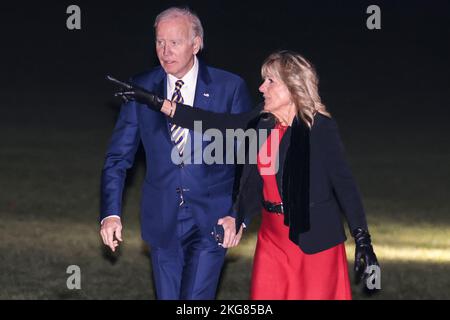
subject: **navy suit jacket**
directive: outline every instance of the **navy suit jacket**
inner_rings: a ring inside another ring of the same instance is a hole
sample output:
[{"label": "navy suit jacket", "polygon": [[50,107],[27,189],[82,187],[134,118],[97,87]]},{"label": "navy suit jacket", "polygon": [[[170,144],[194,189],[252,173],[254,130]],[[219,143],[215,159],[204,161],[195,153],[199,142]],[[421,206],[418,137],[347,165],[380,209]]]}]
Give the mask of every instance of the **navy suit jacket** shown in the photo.
[{"label": "navy suit jacket", "polygon": [[[205,234],[209,234],[219,218],[229,215],[237,216],[232,207],[232,193],[234,180],[235,166],[223,164],[177,164],[172,161],[171,155],[174,145],[171,139],[168,118],[164,115],[151,110],[145,105],[132,101],[122,105],[107,152],[101,178],[101,219],[110,215],[121,215],[123,190],[127,170],[133,165],[135,154],[141,141],[142,142],[146,157],[146,173],[141,195],[141,229],[143,239],[151,245],[165,248],[176,235],[177,214],[180,200],[177,188],[183,188],[185,201],[198,225]],[[205,110],[223,113],[241,113],[251,110],[252,103],[245,82],[234,74],[207,66],[200,61],[194,104]],[[150,71],[133,77],[130,81],[159,95],[166,97],[167,74],[160,66]],[[210,142],[204,141],[198,144],[192,143],[203,150]],[[194,147],[190,153],[194,155]],[[192,138],[194,132],[190,131]]]}]

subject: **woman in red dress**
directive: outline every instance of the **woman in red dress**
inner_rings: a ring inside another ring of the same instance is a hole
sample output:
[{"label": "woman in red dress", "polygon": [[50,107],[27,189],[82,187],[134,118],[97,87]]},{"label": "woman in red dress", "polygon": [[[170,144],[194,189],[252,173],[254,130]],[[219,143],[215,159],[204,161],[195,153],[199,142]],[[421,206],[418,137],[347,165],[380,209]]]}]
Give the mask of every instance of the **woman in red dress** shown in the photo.
[{"label": "woman in red dress", "polygon": [[[251,285],[250,299],[255,300],[336,300],[351,300],[351,289],[348,275],[345,248],[343,243],[321,252],[310,255],[305,254],[299,247],[289,240],[289,229],[284,223],[283,215],[269,212],[263,208],[261,225],[258,234],[257,244],[254,258]],[[259,152],[257,166],[263,181],[263,196],[265,201],[276,203],[282,202],[277,185],[274,166],[279,143],[288,127],[277,123],[261,149],[268,152]],[[277,139],[276,143],[272,144],[273,138]],[[277,150],[271,150],[272,145]]]},{"label": "woman in red dress", "polygon": [[[312,65],[300,55],[291,51],[281,51],[268,56],[262,67],[263,84],[259,88],[264,97],[263,110],[256,108],[251,112],[240,114],[214,113],[195,107],[190,107],[165,100],[133,84],[126,84],[126,90],[116,95],[146,105],[156,111],[161,111],[169,117],[171,122],[186,128],[195,129],[194,122],[201,120],[203,131],[213,127],[223,131],[227,129],[256,129],[258,133],[265,132],[266,136],[258,134],[251,139],[249,148],[241,147],[247,159],[241,170],[237,170],[233,207],[237,214],[236,229],[226,231],[224,247],[232,247],[238,244],[242,234],[243,226],[248,225],[252,217],[262,212],[262,223],[259,231],[254,261],[250,295],[251,299],[352,299],[344,243],[346,237],[341,217],[345,217],[355,242],[355,261],[354,268],[358,281],[368,276],[366,267],[379,264],[373,249],[360,194],[344,155],[342,144],[336,123],[322,103],[318,91],[318,79]],[[253,155],[252,143],[256,143],[258,153]]]}]

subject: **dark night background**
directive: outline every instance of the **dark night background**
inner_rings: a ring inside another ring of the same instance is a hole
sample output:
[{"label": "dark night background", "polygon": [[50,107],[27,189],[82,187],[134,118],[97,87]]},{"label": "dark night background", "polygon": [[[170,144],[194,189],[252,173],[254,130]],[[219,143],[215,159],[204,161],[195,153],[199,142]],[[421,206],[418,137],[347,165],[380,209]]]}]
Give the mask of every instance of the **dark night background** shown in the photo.
[{"label": "dark night background", "polygon": [[[199,56],[209,64],[238,74],[246,80],[255,102],[259,102],[260,66],[267,55],[277,49],[290,49],[302,53],[316,66],[320,79],[320,92],[324,102],[338,122],[350,162],[363,194],[375,246],[383,268],[383,291],[376,297],[390,299],[449,298],[450,234],[450,128],[448,124],[450,101],[450,1],[275,1],[269,2],[231,1],[128,1],[124,2],[90,1],[45,1],[0,3],[0,66],[0,214],[2,218],[0,233],[6,238],[0,242],[0,299],[54,298],[88,299],[92,298],[149,299],[153,297],[149,263],[139,238],[138,201],[144,165],[140,154],[127,182],[125,211],[126,235],[129,240],[118,255],[111,255],[102,249],[98,235],[99,178],[105,151],[119,108],[119,102],[112,97],[113,89],[103,78],[108,73],[124,79],[158,64],[154,48],[153,20],[159,12],[173,5],[187,5],[199,15],[205,30],[205,49]],[[218,297],[222,299],[246,299],[255,231],[255,225],[241,248],[230,251]],[[83,271],[83,289],[75,292],[65,288],[66,267],[71,264],[79,265]],[[66,7],[76,3],[81,9],[81,30],[69,31],[66,27]],[[376,3],[381,9],[381,30],[368,30],[366,7]],[[353,263],[351,241],[348,241],[349,262]],[[355,298],[365,298],[354,287]]]}]

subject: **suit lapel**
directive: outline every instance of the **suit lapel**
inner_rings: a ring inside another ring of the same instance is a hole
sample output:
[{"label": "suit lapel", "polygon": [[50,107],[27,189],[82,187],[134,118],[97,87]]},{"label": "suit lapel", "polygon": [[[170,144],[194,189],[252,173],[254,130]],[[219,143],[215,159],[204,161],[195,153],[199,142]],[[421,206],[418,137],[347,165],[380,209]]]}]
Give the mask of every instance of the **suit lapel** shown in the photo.
[{"label": "suit lapel", "polygon": [[[155,83],[154,92],[160,97],[166,98],[167,96],[167,74],[163,74],[165,75],[159,80],[161,81]],[[168,117],[164,117],[164,125],[166,129],[167,137],[172,144],[174,144],[171,137],[170,124]]]},{"label": "suit lapel", "polygon": [[282,138],[280,142],[278,156],[278,170],[276,174],[276,179],[279,192],[280,190],[280,196],[282,193],[282,185],[283,169],[285,164],[286,158],[288,152],[287,151],[289,148],[291,140],[292,127],[289,127],[286,131]]},{"label": "suit lapel", "polygon": [[212,102],[214,99],[214,93],[213,89],[211,85],[211,78],[206,66],[200,59],[199,62],[199,69],[197,79],[196,90],[193,105],[198,108],[205,110],[213,111],[213,107]]},{"label": "suit lapel", "polygon": [[156,83],[155,92],[158,96],[166,98],[167,94],[167,76],[164,76],[160,81]]},{"label": "suit lapel", "polygon": [[[254,159],[249,159],[249,146],[246,144],[244,144],[245,148],[246,162],[243,167],[236,170],[235,179],[238,179],[240,185],[235,187],[236,192],[240,192],[240,190],[245,189],[246,184],[249,178],[258,179],[259,181],[253,183],[261,184],[262,182],[261,178],[258,172],[257,165],[255,164],[250,164],[250,160],[256,160]],[[257,143],[257,152],[259,152],[261,145],[265,142],[260,137],[259,130],[267,130],[266,136],[268,137],[275,124],[275,119],[273,115],[269,114],[260,114],[255,120],[251,122],[248,128],[256,130],[256,141],[252,141],[249,143]]]}]

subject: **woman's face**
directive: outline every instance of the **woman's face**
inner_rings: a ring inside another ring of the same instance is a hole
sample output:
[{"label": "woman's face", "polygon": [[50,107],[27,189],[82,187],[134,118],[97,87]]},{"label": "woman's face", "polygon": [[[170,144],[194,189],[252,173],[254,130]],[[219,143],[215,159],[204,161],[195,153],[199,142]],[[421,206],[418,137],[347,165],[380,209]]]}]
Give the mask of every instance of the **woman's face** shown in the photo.
[{"label": "woman's face", "polygon": [[289,106],[292,102],[290,93],[286,85],[279,78],[275,77],[268,73],[264,80],[264,81],[259,88],[259,92],[263,93],[264,101],[264,110],[270,112],[276,112],[281,110]]}]

